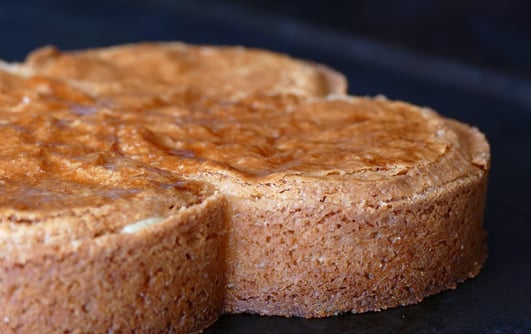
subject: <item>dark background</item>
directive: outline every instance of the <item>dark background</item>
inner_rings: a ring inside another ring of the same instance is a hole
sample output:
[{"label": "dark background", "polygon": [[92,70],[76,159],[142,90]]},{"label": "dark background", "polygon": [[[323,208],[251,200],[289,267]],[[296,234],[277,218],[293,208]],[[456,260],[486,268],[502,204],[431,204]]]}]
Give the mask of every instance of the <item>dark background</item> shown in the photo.
[{"label": "dark background", "polygon": [[[531,2],[526,0],[485,1],[477,0],[404,0],[400,1],[370,0],[345,1],[337,0],[293,0],[289,1],[273,0],[187,0],[121,1],[117,0],[103,1],[52,1],[3,1],[0,17],[4,30],[1,36],[12,38],[13,29],[31,34],[31,42],[46,44],[53,40],[68,45],[90,45],[126,39],[162,37],[173,37],[176,31],[157,32],[156,17],[146,18],[149,22],[141,22],[143,32],[127,23],[120,29],[129,29],[130,35],[126,36],[106,28],[120,23],[121,17],[140,9],[147,15],[161,16],[157,8],[165,7],[170,10],[164,16],[168,19],[184,8],[196,8],[207,12],[221,8],[233,8],[260,16],[267,15],[290,20],[294,19],[358,36],[362,36],[427,54],[495,69],[519,77],[531,79]],[[75,32],[67,24],[79,19],[84,21],[77,24],[102,23],[94,28],[93,39],[84,36],[76,41]],[[41,24],[36,32],[37,25],[22,27],[17,25],[25,20],[35,21],[37,15]],[[29,44],[19,42],[11,57],[16,56]],[[223,41],[214,35],[210,42]],[[60,19],[55,14],[60,7]],[[104,31],[105,35],[94,39]],[[150,23],[156,23],[150,27],[145,27]],[[177,33],[183,37],[187,34]],[[174,28],[180,28],[177,23]]]},{"label": "dark background", "polygon": [[485,223],[489,236],[489,259],[479,276],[450,291],[429,298],[419,305],[397,308],[383,312],[308,320],[247,315],[223,316],[207,333],[433,333],[531,333],[531,115],[531,2],[520,0],[492,1],[426,1],[416,0],[394,1],[340,1],[336,0],[320,1],[233,0],[223,2],[210,0],[192,1],[155,0],[151,1],[39,1],[0,1],[0,58],[19,61],[32,49],[45,44],[54,44],[62,48],[74,49],[145,40],[179,40],[196,43],[233,44],[261,47],[289,53],[294,56],[329,64],[348,76],[351,93],[362,95],[384,94],[393,99],[402,99],[435,108],[443,114],[477,126],[486,134],[491,144],[493,165],[490,177]]},{"label": "dark background", "polygon": [[[271,0],[231,0],[224,3],[243,5],[249,8],[303,21],[345,32],[371,38],[431,55],[475,64],[506,72],[516,76],[531,78],[531,2],[524,0],[492,1],[468,0],[457,1],[447,0],[428,1],[418,0],[407,0],[397,1],[375,0],[342,1],[336,0],[321,1],[317,0],[293,0],[289,1]],[[219,1],[203,0],[203,3],[215,4]]]}]

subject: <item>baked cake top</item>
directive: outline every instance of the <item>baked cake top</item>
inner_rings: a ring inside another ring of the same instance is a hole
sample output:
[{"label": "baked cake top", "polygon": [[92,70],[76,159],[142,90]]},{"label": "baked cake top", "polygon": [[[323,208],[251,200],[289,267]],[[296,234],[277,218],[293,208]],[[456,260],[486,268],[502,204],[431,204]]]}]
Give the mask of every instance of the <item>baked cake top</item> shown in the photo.
[{"label": "baked cake top", "polygon": [[175,174],[160,170],[122,155],[115,149],[118,120],[109,109],[98,107],[95,100],[74,88],[57,81],[40,77],[23,78],[0,70],[0,178],[0,244],[6,242],[28,246],[34,243],[46,243],[95,237],[106,233],[115,232],[131,224],[148,219],[168,217],[182,209],[199,203],[214,193],[209,185],[185,180]]},{"label": "baked cake top", "polygon": [[147,112],[128,109],[116,110],[122,119],[123,128],[118,135],[118,147],[124,153],[166,169],[192,173],[216,172],[250,180],[276,179],[289,176],[366,181],[381,181],[409,173],[411,177],[421,168],[436,165],[442,174],[434,179],[434,187],[469,173],[489,168],[489,148],[483,136],[478,130],[441,117],[433,111],[401,102],[390,101],[383,98],[337,97],[307,99],[291,95],[249,97],[236,101],[217,104],[205,99],[195,100],[179,98],[151,109]]},{"label": "baked cake top", "polygon": [[334,93],[342,94],[346,92],[346,81],[342,75],[323,66],[293,59],[287,56],[263,50],[233,47],[192,46],[174,42],[175,43],[145,43],[65,53],[49,47],[38,50],[28,56],[25,71],[72,81],[88,90],[104,95],[118,91],[135,95],[164,97],[183,90],[200,91],[200,95],[221,98],[232,98],[261,93],[275,94],[280,93],[291,93],[310,96],[324,96]]},{"label": "baked cake top", "polygon": [[[129,199],[148,197],[154,199],[140,201],[149,207],[121,210],[129,215],[111,224],[103,219],[102,226],[71,234],[88,235],[114,229],[133,221],[161,214],[156,203],[175,203],[174,207],[184,207],[198,202],[208,187],[179,179],[174,172],[212,183],[228,194],[249,194],[248,186],[264,186],[273,181],[308,182],[304,187],[316,187],[323,191],[349,194],[351,200],[367,198],[386,201],[428,191],[466,177],[482,174],[489,166],[489,148],[484,136],[476,129],[441,117],[431,110],[380,98],[372,99],[342,96],[315,97],[307,96],[324,94],[320,70],[286,57],[262,51],[227,48],[192,47],[177,44],[144,44],[68,53],[46,48],[31,55],[27,63],[8,67],[14,74],[0,70],[0,138],[3,144],[0,159],[1,218],[5,227],[12,223],[43,221],[43,217],[69,215],[71,208],[93,207],[107,204],[109,200],[127,203],[137,203]],[[296,88],[292,93],[281,91],[287,86]],[[178,191],[166,185],[178,184]]]}]

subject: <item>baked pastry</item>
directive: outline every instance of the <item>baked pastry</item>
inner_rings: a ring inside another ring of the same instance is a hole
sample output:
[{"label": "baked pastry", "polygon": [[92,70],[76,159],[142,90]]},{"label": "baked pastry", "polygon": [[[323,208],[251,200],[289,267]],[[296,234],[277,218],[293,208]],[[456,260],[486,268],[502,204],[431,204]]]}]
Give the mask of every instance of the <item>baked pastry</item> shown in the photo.
[{"label": "baked pastry", "polygon": [[[221,311],[223,296],[223,257],[221,253],[222,224],[225,211],[222,197],[207,187],[129,164],[123,159],[111,159],[100,155],[75,162],[75,178],[48,171],[46,178],[3,181],[0,213],[1,277],[0,292],[3,302],[0,306],[2,332],[96,332],[119,331],[161,332],[171,329],[180,332],[196,332],[214,322]],[[140,176],[142,181],[127,182]]]},{"label": "baked pastry", "polygon": [[[38,174],[40,164],[35,162],[36,175],[66,182],[80,163],[99,167],[97,160],[116,159],[133,169],[148,170],[157,177],[183,177],[193,185],[193,194],[210,189],[193,204],[179,201],[180,213],[204,205],[209,213],[195,209],[215,232],[201,234],[212,248],[204,254],[213,268],[195,291],[209,291],[201,296],[214,296],[210,311],[222,307],[226,313],[250,312],[269,315],[320,317],[346,312],[376,311],[399,305],[412,304],[476,275],[486,257],[486,240],[482,225],[486,183],[490,160],[488,143],[477,129],[442,117],[429,109],[380,98],[351,97],[341,94],[344,84],[326,84],[327,89],[303,88],[322,69],[303,71],[311,76],[293,82],[274,77],[259,84],[230,67],[223,67],[223,81],[235,76],[235,85],[221,86],[197,78],[211,70],[180,80],[156,66],[163,61],[165,69],[182,67],[174,53],[192,52],[194,56],[203,48],[171,44],[144,44],[68,54],[46,49],[30,57],[26,63],[7,67],[16,75],[4,73],[0,81],[0,103],[5,104],[4,123],[38,132],[42,137],[26,139],[26,132],[10,135],[21,158],[17,164],[33,166],[33,160],[58,156],[71,168],[66,175]],[[9,163],[0,167],[0,178],[22,180],[12,189],[27,189],[27,178],[17,174]],[[296,60],[253,50],[248,55],[285,60],[290,64]],[[244,49],[207,49],[218,57],[233,52],[246,54]],[[131,173],[112,184],[127,187]],[[241,56],[236,64],[252,64],[254,57]],[[228,220],[223,223],[223,199],[228,203]],[[117,71],[126,63],[129,69],[142,68],[139,72]],[[181,258],[172,264],[184,269],[186,262]],[[195,302],[190,313],[206,309]],[[144,52],[151,61],[130,55]],[[41,130],[36,124],[37,119],[49,129]],[[207,324],[213,318],[200,322],[193,329]],[[98,157],[86,162],[79,156]],[[189,331],[191,327],[177,327],[177,331]],[[22,93],[10,88],[24,86]],[[294,83],[297,89],[284,89]],[[193,60],[203,69],[202,61]],[[173,230],[175,237],[183,231]]]},{"label": "baked pastry", "polygon": [[51,47],[42,48],[30,54],[20,70],[27,74],[31,73],[66,80],[102,97],[119,91],[122,98],[131,95],[135,97],[137,104],[140,96],[144,101],[163,100],[177,93],[197,94],[224,99],[233,99],[255,94],[267,94],[290,93],[306,96],[325,96],[329,94],[346,94],[346,81],[344,76],[323,65],[296,60],[287,56],[263,50],[233,47],[194,46],[176,42],[170,43],[143,43],[66,53]]},{"label": "baked pastry", "polygon": [[97,332],[118,331],[160,332],[170,329],[179,332],[195,332],[212,323],[222,310],[224,279],[224,225],[227,211],[225,199],[208,184],[190,181],[119,155],[111,149],[112,117],[104,112],[80,116],[70,106],[83,95],[56,83],[41,79],[25,80],[0,72],[0,143],[0,297],[0,332],[5,333]]},{"label": "baked pastry", "polygon": [[477,274],[486,256],[486,247],[482,221],[489,153],[485,138],[475,129],[442,117],[427,109],[379,98],[375,99],[340,97],[324,99],[302,99],[291,95],[244,99],[230,105],[190,105],[189,109],[176,109],[152,113],[149,117],[124,111],[124,127],[118,136],[118,148],[125,154],[160,168],[177,171],[197,180],[208,181],[225,194],[231,204],[232,218],[228,228],[225,312],[253,312],[270,315],[321,317],[347,311],[362,312],[415,303],[427,296],[454,287],[457,283]]}]

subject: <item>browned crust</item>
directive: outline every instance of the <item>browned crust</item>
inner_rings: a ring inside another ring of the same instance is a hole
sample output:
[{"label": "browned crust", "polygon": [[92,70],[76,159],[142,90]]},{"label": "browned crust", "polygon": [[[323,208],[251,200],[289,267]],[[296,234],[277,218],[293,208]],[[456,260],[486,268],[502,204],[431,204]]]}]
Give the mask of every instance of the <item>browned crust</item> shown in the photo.
[{"label": "browned crust", "polygon": [[310,177],[303,175],[288,175],[273,179],[234,181],[231,175],[209,175],[229,194],[234,213],[228,234],[227,267],[227,293],[225,299],[225,313],[249,312],[270,315],[321,317],[344,312],[361,312],[382,310],[391,307],[416,303],[429,296],[444,290],[455,288],[457,284],[477,275],[487,255],[487,248],[483,220],[488,170],[490,166],[489,147],[483,135],[478,130],[453,121],[445,120],[445,126],[451,129],[455,136],[451,148],[438,159],[429,164],[410,169],[406,173],[388,178],[365,181],[347,176]]},{"label": "browned crust", "polygon": [[[113,90],[116,82],[126,78],[129,91],[136,94],[141,94],[155,90],[160,95],[184,89],[200,90],[201,94],[222,99],[235,99],[257,94],[280,94],[288,92],[304,96],[326,96],[330,94],[345,94],[347,90],[347,82],[342,74],[326,66],[292,58],[286,55],[261,49],[231,46],[192,45],[176,42],[126,44],[106,48],[85,50],[78,52],[63,52],[51,46],[44,47],[31,52],[25,63],[11,68],[23,75],[37,74],[67,80],[71,83],[87,91],[100,93],[104,90]],[[135,76],[142,76],[142,80],[135,83]],[[161,90],[153,88],[163,86]]]},{"label": "browned crust", "polygon": [[[225,313],[251,312],[268,315],[315,317],[329,316],[342,312],[361,312],[381,310],[396,306],[416,303],[428,296],[447,289],[455,288],[456,284],[477,274],[486,257],[486,244],[485,233],[482,227],[486,180],[484,174],[459,181],[415,199],[405,199],[381,204],[367,203],[362,206],[345,206],[334,199],[334,194],[324,197],[322,192],[312,185],[302,184],[305,202],[268,200],[254,201],[232,198],[234,214],[230,227],[227,257],[227,293],[225,299]],[[336,191],[348,198],[348,192],[356,192],[356,187],[346,183]]]},{"label": "browned crust", "polygon": [[[399,102],[352,98],[343,95],[347,87],[343,76],[323,66],[304,63],[317,73],[317,95],[339,94],[324,99],[308,97],[307,92],[295,98],[310,106],[340,104],[357,102],[395,108],[396,112],[412,110],[438,129],[448,145],[427,162],[413,165],[398,171],[385,171],[371,163],[359,170],[281,170],[260,175],[245,174],[221,162],[201,160],[176,164],[174,158],[165,160],[165,147],[142,146],[129,127],[120,127],[140,152],[128,152],[118,143],[111,144],[113,149],[157,167],[184,173],[190,178],[213,184],[222,194],[207,198],[204,203],[184,209],[175,217],[128,236],[111,230],[101,236],[50,244],[36,242],[34,248],[10,246],[13,252],[0,255],[0,295],[6,302],[0,306],[0,331],[76,330],[85,331],[125,330],[190,332],[200,330],[215,320],[220,312],[232,313],[249,312],[270,315],[321,317],[346,312],[378,311],[391,307],[416,303],[430,295],[448,289],[478,273],[487,255],[485,233],[482,226],[486,184],[490,161],[488,142],[478,130],[440,117],[431,111]],[[28,64],[9,69],[29,77],[62,54],[54,49],[44,49],[31,56]],[[96,96],[100,93],[93,84],[47,73],[40,73]],[[240,96],[240,91],[224,96],[220,106],[232,103],[268,104],[251,95]],[[89,51],[102,54],[120,51],[120,47]],[[87,97],[80,93],[75,102],[84,103]],[[227,200],[230,221],[224,222]],[[138,102],[133,93],[126,101]],[[267,108],[284,101],[282,97]],[[263,95],[278,93],[275,88]],[[178,43],[167,47],[187,47]]]},{"label": "browned crust", "polygon": [[[115,331],[122,332],[167,332],[187,333],[201,330],[216,320],[221,310],[223,296],[224,276],[219,274],[224,271],[223,233],[226,210],[223,198],[217,194],[200,204],[182,211],[164,221],[131,234],[117,233],[63,244],[37,245],[31,250],[31,255],[3,254],[0,264],[0,315],[0,329],[2,333],[78,332],[87,333]],[[22,263],[16,258],[27,258]]]},{"label": "browned crust", "polygon": [[344,75],[329,67],[325,65],[317,63],[309,62],[307,63],[314,67],[323,79],[322,81],[323,85],[322,91],[329,95],[343,95],[347,93],[348,89],[348,83]]}]

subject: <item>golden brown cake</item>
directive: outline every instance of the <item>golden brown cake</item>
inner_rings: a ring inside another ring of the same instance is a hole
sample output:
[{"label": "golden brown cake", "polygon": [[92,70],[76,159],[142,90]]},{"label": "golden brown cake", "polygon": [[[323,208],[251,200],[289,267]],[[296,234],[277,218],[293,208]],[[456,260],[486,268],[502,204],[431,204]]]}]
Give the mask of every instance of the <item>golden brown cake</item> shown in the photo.
[{"label": "golden brown cake", "polygon": [[[3,301],[0,305],[0,328],[3,333],[101,332],[116,331],[162,332],[170,329],[175,332],[195,332],[211,324],[221,312],[224,285],[222,272],[224,267],[222,249],[224,206],[222,198],[207,187],[128,163],[123,159],[113,160],[100,155],[75,161],[75,178],[48,171],[46,178],[4,180],[0,205],[0,246],[2,250],[0,261],[0,295]],[[139,175],[143,176],[141,181],[128,182]]]},{"label": "golden brown cake", "polygon": [[432,294],[453,287],[458,283],[477,274],[486,256],[485,236],[482,226],[489,148],[483,136],[478,130],[442,117],[430,110],[381,98],[373,99],[346,97],[323,99],[302,99],[291,95],[242,100],[230,105],[193,105],[188,109],[173,108],[165,113],[154,112],[147,118],[141,113],[123,111],[124,129],[119,133],[118,147],[124,154],[161,168],[186,174],[195,179],[210,182],[226,195],[232,207],[232,218],[228,230],[225,311],[291,316],[320,317],[347,311],[362,312],[415,303]]},{"label": "golden brown cake", "polygon": [[[129,246],[129,239],[137,235],[145,250],[159,243],[146,235],[121,233],[125,227],[150,217],[170,216],[168,203],[178,199],[171,212],[190,213],[190,219],[177,214],[175,223],[158,222],[144,230],[167,228],[163,234],[173,240],[184,234],[182,220],[196,227],[193,248],[201,256],[172,258],[166,265],[162,259],[156,265],[177,275],[174,281],[152,293],[173,297],[178,290],[188,302],[188,314],[181,304],[172,314],[187,314],[187,325],[171,323],[178,331],[196,330],[214,320],[217,310],[229,313],[249,312],[270,315],[321,317],[346,312],[362,312],[415,303],[477,274],[486,257],[486,242],[482,222],[490,157],[488,143],[477,129],[443,117],[429,109],[380,98],[350,97],[340,93],[346,88],[339,74],[292,59],[263,51],[232,48],[191,47],[176,43],[132,45],[70,53],[46,49],[29,56],[27,63],[7,66],[16,75],[0,72],[0,117],[5,142],[11,143],[0,158],[0,188],[6,199],[2,204],[8,212],[32,212],[31,224],[2,221],[2,243],[15,244],[18,236],[3,226],[11,226],[22,235],[58,229],[58,253],[67,252],[86,268],[104,268],[110,265],[99,258],[84,263],[93,253],[69,246],[80,238],[92,246],[100,237],[86,233],[101,225],[103,236],[112,239],[98,251]],[[100,188],[109,185],[121,189],[143,190],[137,195],[114,195],[105,214],[99,214]],[[122,324],[120,319],[144,304],[127,300],[129,288],[138,295],[138,286],[122,288],[129,309],[121,307],[113,321],[100,323],[101,328]],[[22,257],[39,256],[42,238],[16,249]],[[130,328],[165,328],[169,320],[152,317],[141,326],[131,321]],[[85,203],[89,208],[79,220],[55,220],[47,216],[62,217]],[[134,264],[143,259],[131,259],[130,266],[120,267],[123,275],[135,275]],[[180,241],[174,251],[169,246],[164,254],[190,252]],[[200,275],[189,262],[202,263],[208,275]],[[32,301],[21,297],[10,310],[16,315],[18,304]],[[36,268],[30,277],[46,277],[46,272]],[[270,67],[284,69],[283,74],[268,75]],[[228,203],[228,220],[224,222],[224,200]],[[197,277],[196,288],[183,278]],[[38,305],[46,315],[51,304]],[[81,270],[73,261],[64,268]],[[187,186],[167,188],[173,181]],[[216,73],[212,81],[205,79],[206,73]],[[17,200],[25,205],[24,210],[17,208]],[[7,261],[2,268],[14,267]],[[50,268],[64,265],[52,262]],[[71,313],[59,310],[57,316]]]},{"label": "golden brown cake", "polygon": [[177,93],[197,94],[223,99],[244,97],[258,93],[263,94],[291,93],[306,96],[324,96],[335,93],[342,94],[346,93],[346,80],[342,75],[324,66],[293,59],[287,56],[263,50],[233,47],[194,46],[176,42],[170,43],[147,43],[124,45],[108,48],[66,53],[51,47],[42,48],[29,55],[22,71],[66,80],[102,97],[120,90],[121,97],[132,95],[137,99],[143,96],[143,101],[164,100]]},{"label": "golden brown cake", "polygon": [[56,83],[41,79],[25,80],[0,72],[0,268],[0,332],[34,333],[131,331],[148,332],[195,332],[212,323],[221,312],[224,292],[224,226],[227,211],[225,199],[209,185],[186,180],[172,173],[162,171],[120,155],[112,150],[113,118],[104,111],[80,116],[77,109],[71,109],[75,101],[89,101],[83,95]]}]

